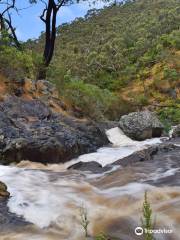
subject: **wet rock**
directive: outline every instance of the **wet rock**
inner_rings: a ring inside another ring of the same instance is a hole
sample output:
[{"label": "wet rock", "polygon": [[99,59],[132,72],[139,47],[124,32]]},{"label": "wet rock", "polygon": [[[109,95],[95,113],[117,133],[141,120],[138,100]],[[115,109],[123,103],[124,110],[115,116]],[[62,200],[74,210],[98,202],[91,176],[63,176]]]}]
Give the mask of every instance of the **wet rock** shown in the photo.
[{"label": "wet rock", "polygon": [[94,161],[90,162],[79,162],[69,167],[68,169],[73,169],[83,171],[89,171],[96,172],[96,171],[98,172],[102,170],[102,168],[101,164],[98,163]]},{"label": "wet rock", "polygon": [[1,234],[3,231],[16,230],[24,226],[30,225],[31,224],[27,222],[21,217],[20,217],[13,213],[9,212],[9,210],[7,204],[7,199],[3,198],[0,198],[0,228]]},{"label": "wet rock", "polygon": [[22,160],[27,160],[45,163],[54,163],[65,162],[84,153],[93,152],[98,148],[108,143],[108,140],[103,130],[94,123],[90,121],[81,121],[73,117],[64,115],[60,113],[53,113],[49,107],[45,103],[38,99],[28,100],[16,97],[8,97],[5,101],[0,103],[0,137],[0,157],[0,162],[4,164],[8,164],[12,162],[19,162]]},{"label": "wet rock", "polygon": [[110,165],[109,167],[102,167],[102,165],[97,162],[93,161],[91,162],[79,162],[69,167],[68,169],[72,169],[82,171],[89,171],[93,173],[102,173],[111,169]]},{"label": "wet rock", "polygon": [[0,181],[0,196],[1,200],[3,198],[7,198],[11,195],[10,194],[7,189],[7,187],[4,183]]},{"label": "wet rock", "polygon": [[180,137],[180,123],[179,125],[175,126],[173,130],[172,136],[173,138]]},{"label": "wet rock", "polygon": [[139,141],[147,139],[154,137],[159,137],[162,135],[164,127],[163,126],[154,113],[149,111],[143,111],[141,112],[134,112],[127,115],[122,116],[119,122],[119,126],[123,131],[126,135],[135,140],[139,140]]},{"label": "wet rock", "polygon": [[177,158],[180,160],[180,154],[179,156],[180,150],[180,146],[177,145],[170,142],[166,142],[158,145],[152,146],[149,147],[140,151],[134,153],[124,158],[117,161],[110,165],[120,165],[124,167],[138,162],[141,162],[155,160],[159,160],[159,159],[163,161],[163,156],[169,156],[167,155],[174,151],[178,152]]}]

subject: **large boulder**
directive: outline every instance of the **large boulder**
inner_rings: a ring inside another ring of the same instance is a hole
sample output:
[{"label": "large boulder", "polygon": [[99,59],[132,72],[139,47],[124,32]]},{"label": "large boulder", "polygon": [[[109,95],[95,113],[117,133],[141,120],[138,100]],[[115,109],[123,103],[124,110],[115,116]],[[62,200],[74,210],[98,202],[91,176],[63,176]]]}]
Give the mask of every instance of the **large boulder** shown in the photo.
[{"label": "large boulder", "polygon": [[119,126],[127,136],[135,140],[139,140],[139,141],[155,137],[160,137],[162,133],[164,128],[162,124],[158,119],[154,113],[149,111],[144,111],[140,112],[134,112],[127,115],[122,116],[119,122]]},{"label": "large boulder", "polygon": [[27,160],[45,163],[56,163],[65,162],[81,154],[91,152],[104,145],[109,143],[104,131],[93,122],[86,120],[80,120],[72,116],[65,114],[52,112],[50,108],[45,103],[40,100],[35,99],[33,100],[28,100],[16,97],[8,97],[5,101],[0,103],[0,162],[4,164],[8,164],[12,162],[19,162],[22,160]]},{"label": "large boulder", "polygon": [[180,124],[176,126],[173,128],[172,136],[173,138],[180,137]]}]

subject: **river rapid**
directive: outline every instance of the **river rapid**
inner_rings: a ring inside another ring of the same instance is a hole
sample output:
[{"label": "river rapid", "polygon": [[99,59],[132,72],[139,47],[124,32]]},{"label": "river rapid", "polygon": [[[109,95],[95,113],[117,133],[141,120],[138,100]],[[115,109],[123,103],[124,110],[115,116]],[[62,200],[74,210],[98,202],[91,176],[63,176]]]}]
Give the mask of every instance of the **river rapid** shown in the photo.
[{"label": "river rapid", "polygon": [[[101,174],[95,174],[88,172],[82,172],[75,170],[66,170],[69,166],[80,161],[87,162],[92,161],[96,161],[105,166],[125,157],[135,152],[154,144],[159,144],[164,140],[157,138],[140,142],[134,141],[123,134],[118,128],[107,130],[107,136],[113,145],[101,148],[97,152],[83,155],[64,164],[58,164],[46,165],[24,161],[15,166],[0,166],[0,180],[7,184],[11,197],[8,203],[9,211],[23,217],[27,221],[33,224],[31,224],[1,233],[0,240],[79,240],[84,239],[84,233],[81,224],[81,218],[80,213],[83,207],[87,210],[88,219],[90,222],[88,229],[89,235],[94,236],[103,232],[120,240],[128,240],[143,239],[142,236],[136,236],[134,231],[137,226],[141,226],[142,209],[144,192],[148,190],[148,197],[153,210],[153,217],[156,229],[169,229],[172,233],[155,234],[155,239],[171,240],[172,239],[176,240],[180,239],[180,155],[177,162],[177,152],[169,153],[159,161],[152,161],[138,162],[125,167],[118,166],[114,166],[112,170]],[[176,160],[173,159],[176,154]]]}]

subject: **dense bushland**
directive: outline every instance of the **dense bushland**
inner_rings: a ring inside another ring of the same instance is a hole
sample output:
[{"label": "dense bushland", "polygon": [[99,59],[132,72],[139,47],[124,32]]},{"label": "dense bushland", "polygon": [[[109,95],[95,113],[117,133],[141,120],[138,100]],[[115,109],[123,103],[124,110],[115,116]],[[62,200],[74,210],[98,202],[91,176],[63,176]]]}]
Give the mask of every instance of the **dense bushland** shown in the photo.
[{"label": "dense bushland", "polygon": [[[137,0],[135,1],[127,1],[123,4],[114,4],[101,10],[91,9],[84,18],[79,18],[69,24],[64,24],[58,27],[55,54],[52,63],[48,69],[47,76],[48,80],[54,82],[58,88],[60,95],[64,98],[72,105],[80,110],[84,116],[90,117],[94,119],[100,119],[105,117],[111,119],[118,119],[122,114],[148,106],[153,106],[158,112],[164,122],[168,112],[168,122],[175,124],[179,122],[180,51],[180,32],[179,28],[180,16],[180,0]],[[23,46],[24,50],[20,51],[8,43],[0,45],[0,70],[12,78],[20,78],[24,76],[36,78],[41,66],[41,60],[38,54],[42,54],[44,42],[44,33],[36,41],[30,40]],[[168,107],[159,108],[158,106],[163,104]]]},{"label": "dense bushland", "polygon": [[[61,94],[66,96],[73,84],[73,93],[71,99],[86,114],[86,106],[92,102],[99,103],[99,95],[95,89],[102,91],[102,96],[108,94],[100,103],[102,111],[99,111],[99,105],[95,104],[97,107],[96,117],[103,115],[109,117],[108,113],[115,118],[129,111],[156,103],[174,104],[178,105],[180,77],[180,32],[179,28],[180,16],[180,0],[137,0],[135,1],[128,1],[124,4],[114,4],[101,10],[91,9],[84,18],[78,18],[72,23],[59,26],[54,59],[48,71],[48,79],[56,83]],[[30,41],[26,45],[31,49],[35,49],[37,52],[42,50],[42,45],[44,37],[43,33],[36,42]],[[87,96],[81,98],[81,104],[79,97],[79,91]],[[114,107],[106,108],[112,101]],[[122,111],[121,104],[127,111]],[[84,89],[89,88],[89,93]],[[128,96],[124,96],[126,91]],[[137,88],[136,92],[132,91]]]}]

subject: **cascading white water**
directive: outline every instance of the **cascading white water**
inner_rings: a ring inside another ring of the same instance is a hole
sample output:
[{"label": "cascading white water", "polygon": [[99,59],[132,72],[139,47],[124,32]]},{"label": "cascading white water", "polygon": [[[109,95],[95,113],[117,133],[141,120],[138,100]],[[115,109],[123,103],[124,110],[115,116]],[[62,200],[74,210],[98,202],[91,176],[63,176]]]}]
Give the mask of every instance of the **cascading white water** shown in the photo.
[{"label": "cascading white water", "polygon": [[38,163],[37,164],[23,161],[22,163],[18,164],[18,166],[23,167],[33,168],[34,165],[36,169],[37,168],[40,168],[52,170],[57,170],[61,171],[65,170],[70,166],[81,161],[82,162],[88,162],[95,161],[101,164],[103,167],[116,161],[130,155],[135,152],[143,149],[149,147],[147,146],[158,144],[162,142],[162,138],[154,138],[139,142],[138,141],[134,141],[128,137],[117,127],[106,131],[107,136],[112,145],[110,146],[99,148],[96,152],[92,153],[84,154],[75,159],[73,159],[63,164],[50,164],[46,166],[43,165]]},{"label": "cascading white water", "polygon": [[109,140],[112,144],[112,146],[106,147],[101,148],[97,150],[97,152],[82,155],[76,159],[74,159],[65,164],[66,167],[69,167],[71,165],[81,161],[82,162],[88,162],[95,161],[101,164],[103,167],[116,161],[123,158],[128,156],[135,152],[143,149],[148,147],[148,146],[161,143],[163,141],[159,138],[154,138],[139,142],[138,141],[134,141],[128,137],[117,127],[106,131],[107,136]]},{"label": "cascading white water", "polygon": [[137,143],[138,142],[134,141],[125,135],[121,129],[117,127],[110,129],[106,131],[106,134],[110,142],[115,146],[126,146],[133,145]]},{"label": "cascading white water", "polygon": [[[152,139],[140,142],[132,140],[123,134],[119,128],[114,128],[107,131],[107,135],[112,145],[107,147],[101,148],[96,153],[85,154],[76,159],[64,164],[49,165],[45,166],[38,164],[25,162],[16,166],[0,166],[0,179],[7,184],[8,188],[11,193],[11,197],[8,204],[10,211],[24,217],[26,220],[35,224],[36,228],[28,230],[24,229],[17,233],[10,233],[0,236],[0,240],[35,240],[79,240],[83,239],[83,231],[80,222],[80,215],[79,210],[83,204],[87,209],[90,222],[89,229],[89,234],[94,235],[101,231],[105,231],[111,232],[111,226],[117,225],[117,236],[124,240],[123,236],[130,237],[127,239],[135,239],[133,227],[138,224],[140,218],[143,195],[145,190],[151,191],[151,200],[157,211],[161,212],[159,219],[160,224],[166,225],[168,221],[175,232],[175,240],[179,233],[175,224],[179,224],[179,220],[175,217],[178,200],[180,203],[180,190],[178,186],[171,187],[167,187],[163,189],[153,186],[145,181],[156,181],[171,176],[180,170],[177,168],[172,169],[170,164],[163,175],[163,165],[155,168],[147,162],[140,166],[126,168],[126,170],[120,168],[110,174],[94,175],[87,173],[74,172],[65,168],[76,162],[82,161],[86,162],[91,161],[96,161],[104,166],[124,157],[129,155],[134,152],[147,147],[149,145],[161,143],[161,139]],[[129,229],[130,232],[128,236],[123,226],[123,221],[128,221]],[[164,205],[172,207],[172,212],[162,212]]]}]

